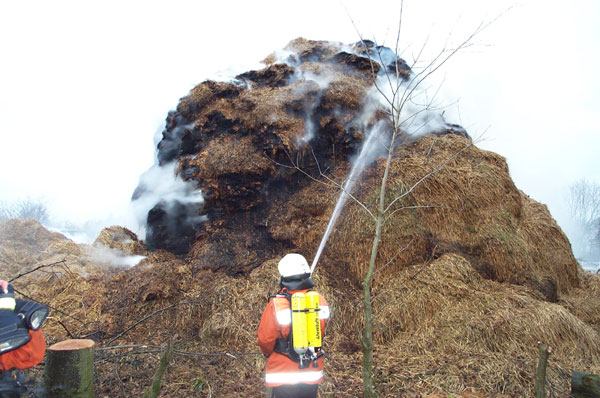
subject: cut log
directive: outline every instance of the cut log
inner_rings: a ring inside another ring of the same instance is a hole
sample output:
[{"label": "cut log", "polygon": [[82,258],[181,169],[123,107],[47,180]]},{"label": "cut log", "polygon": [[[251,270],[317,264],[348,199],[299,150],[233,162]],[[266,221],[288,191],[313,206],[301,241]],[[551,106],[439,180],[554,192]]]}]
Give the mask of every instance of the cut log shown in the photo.
[{"label": "cut log", "polygon": [[47,398],[94,398],[94,368],[93,364],[94,352],[93,348],[95,343],[91,340],[85,339],[73,339],[57,343],[47,348],[44,381]]},{"label": "cut log", "polygon": [[572,398],[600,398],[600,376],[576,371],[573,371],[571,382]]}]

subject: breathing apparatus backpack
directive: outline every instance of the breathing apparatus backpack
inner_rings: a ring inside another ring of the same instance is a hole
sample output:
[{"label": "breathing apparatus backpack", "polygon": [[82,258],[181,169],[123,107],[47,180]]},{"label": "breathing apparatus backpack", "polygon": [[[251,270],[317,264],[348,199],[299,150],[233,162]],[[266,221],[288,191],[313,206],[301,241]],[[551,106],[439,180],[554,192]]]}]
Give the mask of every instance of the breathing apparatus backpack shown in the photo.
[{"label": "breathing apparatus backpack", "polygon": [[319,313],[320,309],[319,300],[319,294],[314,291],[308,291],[307,293],[297,292],[291,295],[284,289],[277,295],[287,298],[290,304],[291,318],[290,332],[288,334],[287,338],[280,338],[276,340],[274,350],[276,352],[284,355],[298,363],[300,369],[306,368],[312,363],[314,367],[318,367],[317,360],[323,356],[322,343],[322,334]]}]

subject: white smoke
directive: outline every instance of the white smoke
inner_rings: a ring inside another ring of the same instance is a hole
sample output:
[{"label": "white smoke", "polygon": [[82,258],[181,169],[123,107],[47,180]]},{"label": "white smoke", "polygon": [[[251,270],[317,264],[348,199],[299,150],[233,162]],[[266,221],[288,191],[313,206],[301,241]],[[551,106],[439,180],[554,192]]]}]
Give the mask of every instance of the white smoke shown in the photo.
[{"label": "white smoke", "polygon": [[323,93],[334,79],[333,73],[329,70],[325,68],[320,68],[317,70],[307,70],[300,61],[300,54],[294,51],[286,49],[280,49],[271,54],[272,64],[282,63],[294,68],[294,73],[289,79],[288,84],[293,84],[299,82],[294,89],[292,93],[295,97],[300,97],[317,87],[318,91],[316,98],[306,105],[304,118],[305,122],[305,134],[299,138],[297,144],[301,146],[305,145],[315,137],[317,131],[315,122],[312,115],[320,103]]},{"label": "white smoke", "polygon": [[297,67],[293,78],[297,81],[299,80],[305,82],[296,88],[295,94],[301,94],[308,91],[316,85],[319,91],[315,99],[308,104],[305,111],[305,129],[306,133],[300,138],[298,144],[304,145],[311,141],[315,137],[317,130],[313,116],[316,109],[321,101],[322,95],[334,78],[332,74],[327,72],[320,74],[303,70]]},{"label": "white smoke", "polygon": [[[174,203],[187,204],[194,204],[201,208],[204,200],[201,190],[195,188],[193,183],[185,181],[177,174],[177,163],[174,161],[161,166],[156,164],[143,174],[140,177],[139,183],[132,197],[132,209],[140,225],[145,225],[148,213],[154,206],[160,202],[164,202],[167,206],[166,210],[168,213]],[[197,215],[195,219],[189,221],[193,223],[198,223],[207,220],[206,216]]]},{"label": "white smoke", "polygon": [[273,59],[273,64],[281,63],[292,67],[296,67],[299,63],[298,56],[297,52],[292,51],[285,49],[276,50],[272,55]]},{"label": "white smoke", "polygon": [[[393,107],[400,111],[399,126],[403,133],[414,137],[425,134],[442,131],[447,128],[447,124],[442,114],[442,108],[438,97],[440,87],[432,86],[429,82],[429,74],[435,65],[428,65],[424,71],[411,70],[409,79],[399,79],[394,71],[396,67],[403,68],[409,68],[390,48],[379,46],[370,40],[366,40],[352,45],[345,45],[342,50],[363,58],[370,58],[371,62],[381,65],[380,66],[376,81],[367,94],[366,104],[357,121],[365,127],[377,110],[382,108],[388,111]],[[369,47],[369,55],[359,49]]]},{"label": "white smoke", "polygon": [[116,267],[124,267],[129,268],[134,266],[147,257],[139,255],[126,255],[120,250],[115,249],[99,244],[87,247],[86,250],[86,254],[91,261],[97,264],[104,265],[108,265]]}]

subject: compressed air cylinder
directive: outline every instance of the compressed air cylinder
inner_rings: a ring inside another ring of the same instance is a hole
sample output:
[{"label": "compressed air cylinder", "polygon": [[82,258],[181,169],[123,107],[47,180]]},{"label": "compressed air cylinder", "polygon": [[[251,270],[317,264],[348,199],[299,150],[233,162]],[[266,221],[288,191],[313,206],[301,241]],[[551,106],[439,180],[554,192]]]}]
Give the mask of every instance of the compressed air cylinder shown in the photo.
[{"label": "compressed air cylinder", "polygon": [[306,301],[307,334],[308,346],[317,348],[322,346],[322,339],[321,326],[319,314],[319,293],[311,291],[306,294],[305,303]]},{"label": "compressed air cylinder", "polygon": [[307,334],[307,330],[305,298],[305,294],[300,292],[293,294],[291,298],[292,316],[292,335],[293,347],[297,354],[301,354],[305,353],[308,347]]}]

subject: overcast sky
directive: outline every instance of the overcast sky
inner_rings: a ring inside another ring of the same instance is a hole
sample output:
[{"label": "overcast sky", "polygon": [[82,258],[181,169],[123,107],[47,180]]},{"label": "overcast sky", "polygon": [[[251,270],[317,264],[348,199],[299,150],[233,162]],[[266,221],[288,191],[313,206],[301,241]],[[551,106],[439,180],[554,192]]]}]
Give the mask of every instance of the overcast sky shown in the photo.
[{"label": "overcast sky", "polygon": [[[393,45],[398,25],[399,1],[355,1],[305,0],[301,2],[273,1],[60,1],[0,1],[0,202],[32,197],[46,200],[54,217],[80,223],[88,220],[133,225],[125,217],[129,200],[141,174],[154,163],[155,136],[167,114],[194,85],[214,75],[229,75],[261,67],[258,62],[296,37],[352,43],[359,39],[349,14],[363,36]],[[548,205],[563,228],[568,218],[563,204],[569,185],[582,177],[600,182],[599,139],[597,126],[600,85],[599,38],[600,2],[594,1],[405,0],[401,42],[404,56],[408,61],[429,36],[428,49],[433,55],[450,32],[456,41],[471,33],[479,23],[491,20],[508,8],[513,7],[476,38],[474,46],[457,55],[435,79],[445,82],[441,93],[448,102],[459,101],[448,113],[474,136],[485,132],[486,141],[478,145],[506,156],[516,185],[535,199]]]}]

